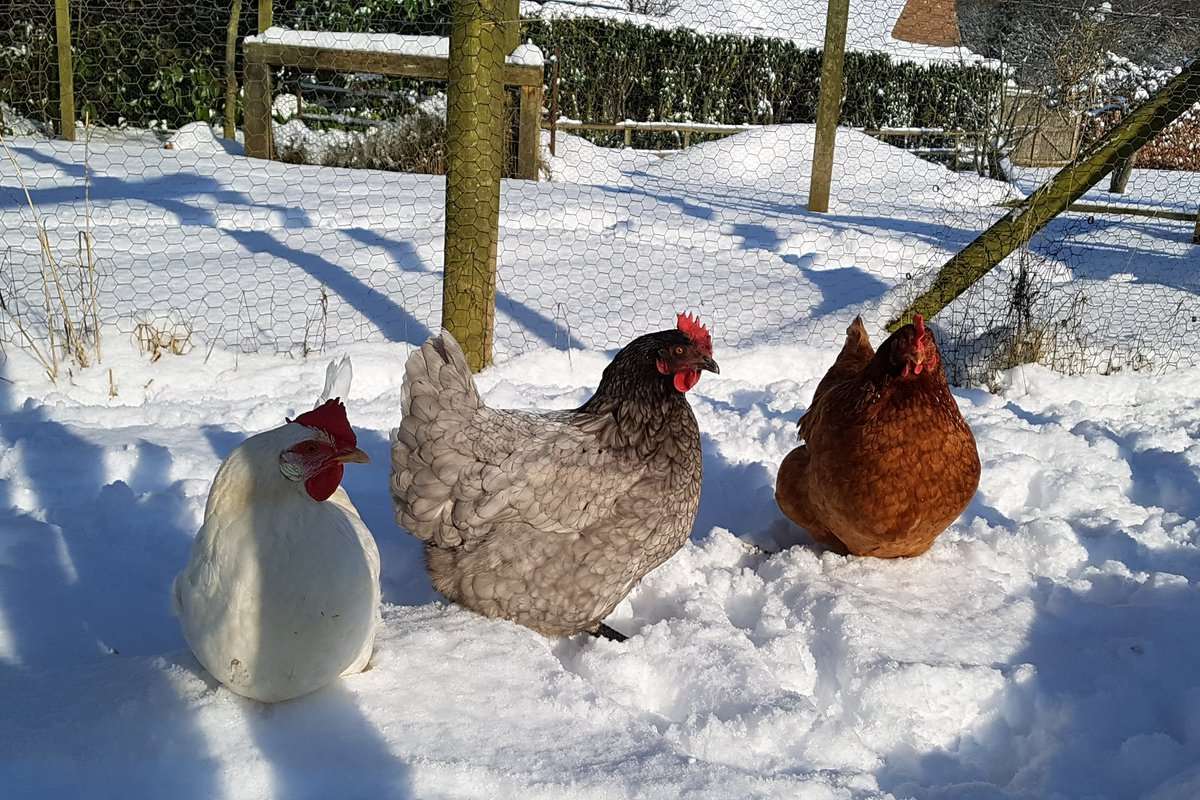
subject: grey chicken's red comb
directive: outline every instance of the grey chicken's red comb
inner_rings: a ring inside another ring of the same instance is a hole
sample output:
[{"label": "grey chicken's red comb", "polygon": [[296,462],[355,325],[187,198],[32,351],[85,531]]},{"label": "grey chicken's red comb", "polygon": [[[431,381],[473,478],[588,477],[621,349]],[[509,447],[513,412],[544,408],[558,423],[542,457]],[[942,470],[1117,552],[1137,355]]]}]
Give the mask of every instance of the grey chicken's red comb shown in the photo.
[{"label": "grey chicken's red comb", "polygon": [[707,355],[711,355],[712,351],[711,337],[706,327],[700,323],[699,318],[686,313],[677,314],[677,328],[686,335],[699,348]]}]

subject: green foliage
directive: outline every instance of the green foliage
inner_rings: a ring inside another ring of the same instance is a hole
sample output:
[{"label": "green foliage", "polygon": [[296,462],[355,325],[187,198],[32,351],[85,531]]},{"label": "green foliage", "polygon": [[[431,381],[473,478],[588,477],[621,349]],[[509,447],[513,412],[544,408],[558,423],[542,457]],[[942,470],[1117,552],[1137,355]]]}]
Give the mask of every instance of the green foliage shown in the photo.
[{"label": "green foliage", "polygon": [[[727,123],[812,122],[815,118],[821,53],[778,38],[699,34],[685,29],[660,29],[600,19],[577,18],[529,21],[521,36],[539,45],[546,54],[561,53],[560,113],[594,123],[627,119]],[[150,0],[125,0],[119,5],[99,0],[74,0],[76,107],[98,123],[174,127],[193,120],[218,118],[223,110],[223,59],[230,0],[197,0],[193,3],[163,4]],[[897,63],[880,54],[848,53],[843,124],[860,127],[935,127],[977,129],[984,127],[997,84],[996,72],[982,67]],[[33,119],[52,119],[56,106],[53,14],[32,0],[15,0],[11,10],[0,11],[0,98]],[[450,0],[275,0],[275,23],[292,28],[447,35]],[[256,14],[243,13],[242,36],[255,32]],[[350,86],[350,76],[321,76]],[[391,89],[408,91],[414,84],[397,81]],[[664,144],[647,135],[641,145]],[[283,82],[298,77],[287,70]]]},{"label": "green foliage", "polygon": [[[527,24],[523,36],[538,44],[547,55],[560,52],[560,112],[565,116],[592,122],[639,121],[692,121],[722,124],[815,122],[821,53],[778,38],[699,34],[685,29],[660,29],[598,19],[540,20]],[[999,80],[996,72],[988,68],[894,62],[883,54],[850,53],[846,57],[846,93],[842,124],[858,127],[933,127],[977,129],[984,127]]]}]

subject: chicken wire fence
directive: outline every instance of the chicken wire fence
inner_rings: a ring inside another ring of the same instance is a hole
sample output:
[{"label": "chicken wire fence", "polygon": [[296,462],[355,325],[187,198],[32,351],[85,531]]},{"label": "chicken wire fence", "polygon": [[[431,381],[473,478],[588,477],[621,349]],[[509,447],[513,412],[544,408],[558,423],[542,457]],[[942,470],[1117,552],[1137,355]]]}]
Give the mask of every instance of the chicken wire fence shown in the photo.
[{"label": "chicken wire fence", "polygon": [[[1193,3],[960,2],[957,25],[941,4],[899,0],[850,6],[846,83],[828,214],[807,211],[826,5],[815,0],[628,0],[520,3],[520,31],[508,24],[512,3],[478,2],[472,40],[503,51],[450,53],[451,3],[434,0],[289,0],[272,5],[273,29],[260,36],[256,3],[77,0],[70,2],[76,142],[62,142],[55,4],[13,0],[0,10],[0,112],[6,146],[0,190],[3,339],[12,347],[39,341],[82,350],[90,330],[114,328],[155,357],[200,345],[304,355],[359,341],[421,342],[450,315],[493,316],[497,359],[538,348],[616,348],[639,333],[666,327],[680,309],[699,311],[723,346],[790,343],[835,346],[855,313],[876,333],[930,285],[943,263],[1064,165],[1076,162],[1165,84],[1200,47]],[[1182,94],[1176,120],[1140,148],[1121,192],[1105,177],[935,317],[955,380],[979,380],[1012,364],[1039,361],[1065,371],[1160,369],[1200,361],[1196,220],[1200,198],[1200,115]],[[483,62],[503,74],[490,104],[448,105],[446,80],[457,67],[467,82]],[[471,191],[446,198],[447,165],[473,180]],[[232,34],[236,92],[228,96],[227,45]],[[442,280],[446,255],[459,266],[457,283]],[[504,175],[497,202],[488,179]]]}]

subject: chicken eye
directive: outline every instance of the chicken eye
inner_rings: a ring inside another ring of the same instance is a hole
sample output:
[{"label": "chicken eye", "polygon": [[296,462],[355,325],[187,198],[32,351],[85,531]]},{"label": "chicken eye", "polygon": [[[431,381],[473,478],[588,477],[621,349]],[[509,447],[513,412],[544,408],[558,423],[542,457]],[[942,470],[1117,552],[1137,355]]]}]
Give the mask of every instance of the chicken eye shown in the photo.
[{"label": "chicken eye", "polygon": [[684,348],[681,346],[675,346],[673,349],[673,354],[676,356],[682,356],[684,353]]}]

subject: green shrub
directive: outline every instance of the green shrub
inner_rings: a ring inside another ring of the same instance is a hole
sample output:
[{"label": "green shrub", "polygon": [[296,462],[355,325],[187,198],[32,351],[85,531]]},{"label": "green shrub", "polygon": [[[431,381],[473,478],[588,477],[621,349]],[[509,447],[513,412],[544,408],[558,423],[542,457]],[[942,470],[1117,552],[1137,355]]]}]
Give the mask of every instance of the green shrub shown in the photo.
[{"label": "green shrub", "polygon": [[[661,29],[601,19],[536,19],[525,24],[522,37],[538,44],[547,55],[561,52],[560,114],[590,122],[611,122],[625,119],[725,123],[811,122],[815,119],[821,53],[778,38],[701,34],[685,29]],[[193,120],[211,120],[223,114],[224,50],[230,0],[197,0],[193,3],[161,4],[152,0],[74,0],[76,109],[101,124],[175,127]],[[977,129],[984,126],[997,83],[997,72],[986,68],[894,62],[882,54],[847,54],[844,124],[861,127],[909,126]],[[53,18],[43,3],[20,0],[0,13],[0,98],[19,112],[41,121],[54,117],[57,96]],[[275,0],[275,21],[286,27],[342,31],[447,34],[449,0]],[[397,78],[386,83],[394,90],[428,94],[431,87]],[[257,23],[253,4],[242,14],[241,35],[253,33]],[[349,87],[353,76],[321,76],[321,80]],[[386,112],[387,103],[364,101],[359,105],[376,113]],[[279,77],[283,86],[304,76],[287,69]],[[647,136],[639,144],[661,146],[668,135]]]}]

